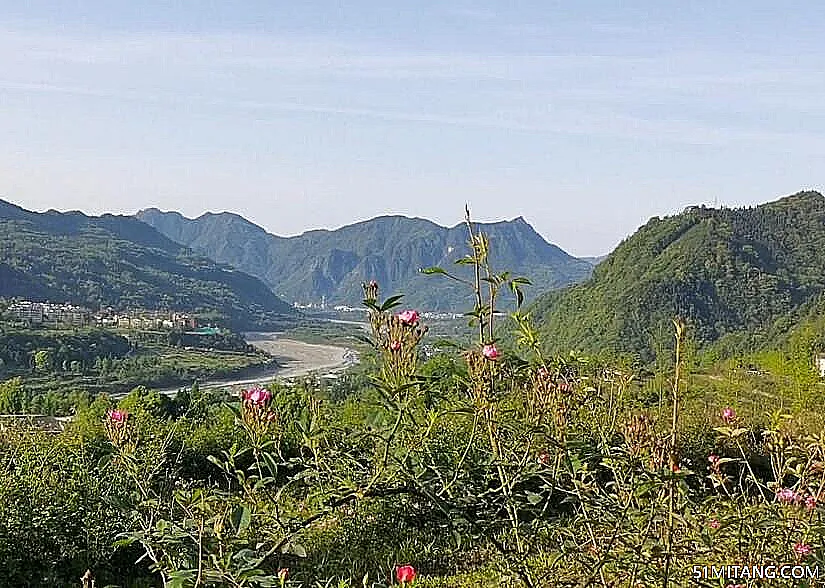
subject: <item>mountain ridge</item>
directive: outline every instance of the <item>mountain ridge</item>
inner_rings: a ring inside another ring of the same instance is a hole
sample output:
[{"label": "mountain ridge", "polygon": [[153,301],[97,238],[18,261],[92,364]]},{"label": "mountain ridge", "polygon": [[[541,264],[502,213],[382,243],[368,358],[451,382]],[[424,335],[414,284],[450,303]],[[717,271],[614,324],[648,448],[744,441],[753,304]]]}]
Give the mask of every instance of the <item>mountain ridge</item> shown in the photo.
[{"label": "mountain ridge", "polygon": [[[467,252],[467,235],[463,222],[447,228],[427,219],[397,215],[384,215],[346,225],[336,229],[315,229],[290,237],[274,235],[236,213],[205,213],[193,219],[176,212],[164,212],[156,208],[140,210],[136,217],[152,225],[169,238],[217,261],[230,264],[261,279],[282,297],[297,302],[315,302],[324,299],[331,303],[356,304],[361,300],[360,283],[366,280],[377,279],[388,293],[405,292],[407,302],[436,310],[454,310],[465,306],[470,298],[453,284],[422,276],[418,269],[436,265],[447,266]],[[537,284],[533,291],[565,285],[586,277],[592,269],[591,265],[568,254],[557,246],[548,242],[521,215],[509,221],[473,224],[490,234],[496,270],[507,270],[526,275]]]},{"label": "mountain ridge", "polygon": [[55,211],[33,212],[0,198],[0,297],[35,297],[56,302],[72,302],[91,307],[108,306],[119,309],[136,308],[181,310],[196,313],[217,313],[236,326],[252,326],[267,321],[294,315],[294,310],[255,278],[197,255],[132,216],[105,214],[101,216],[89,216],[79,211],[61,212]]},{"label": "mountain ridge", "polygon": [[633,355],[649,361],[661,350],[669,348],[672,340],[671,320],[678,315],[689,321],[692,334],[699,345],[728,345],[734,353],[771,345],[767,332],[777,336],[776,323],[790,328],[803,308],[825,292],[825,197],[816,191],[803,191],[757,206],[721,209],[693,206],[674,216],[651,218],[595,267],[591,279],[560,292],[547,294],[536,302],[533,312],[552,350],[575,349],[589,353],[608,352]]}]

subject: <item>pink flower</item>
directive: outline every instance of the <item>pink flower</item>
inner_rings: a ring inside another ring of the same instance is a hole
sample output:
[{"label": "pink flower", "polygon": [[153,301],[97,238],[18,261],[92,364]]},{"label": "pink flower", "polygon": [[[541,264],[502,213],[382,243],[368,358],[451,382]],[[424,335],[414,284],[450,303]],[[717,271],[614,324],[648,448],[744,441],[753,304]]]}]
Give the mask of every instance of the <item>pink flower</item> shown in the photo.
[{"label": "pink flower", "polygon": [[416,571],[414,567],[409,565],[399,566],[396,570],[396,577],[399,582],[403,585],[410,583],[415,579],[416,575]]},{"label": "pink flower", "polygon": [[798,542],[793,546],[793,550],[797,557],[801,558],[810,555],[813,551],[811,546],[809,544]]},{"label": "pink flower", "polygon": [[128,417],[128,413],[125,411],[116,409],[108,411],[108,417],[111,423],[118,425],[124,425]]},{"label": "pink flower", "polygon": [[271,400],[272,396],[271,392],[268,390],[257,386],[249,390],[244,390],[242,393],[243,400],[252,405],[258,407],[264,406]]},{"label": "pink flower", "polygon": [[402,345],[400,340],[393,340],[390,344],[390,350],[395,352],[400,350]]},{"label": "pink flower", "polygon": [[720,457],[715,454],[711,454],[708,456],[708,460],[710,464],[713,469],[718,469],[718,468],[720,464]]},{"label": "pink flower", "polygon": [[500,357],[500,353],[494,344],[485,344],[482,349],[482,354],[486,359],[491,360],[496,360]]},{"label": "pink flower", "polygon": [[811,495],[809,495],[804,499],[805,508],[810,511],[815,509],[817,504],[817,500],[815,496]]},{"label": "pink flower", "polygon": [[404,310],[396,315],[399,321],[405,325],[412,326],[418,323],[419,319],[419,315],[417,311],[413,310]]},{"label": "pink flower", "polygon": [[727,407],[722,410],[721,415],[722,420],[727,424],[731,424],[736,418],[736,413],[731,407]]},{"label": "pink flower", "polygon": [[798,501],[798,497],[796,493],[792,489],[788,488],[784,488],[776,492],[776,497],[778,501],[784,504],[790,504],[794,503]]},{"label": "pink flower", "polygon": [[538,456],[537,458],[537,462],[542,465],[547,466],[551,463],[551,458],[550,454],[546,451],[542,451]]},{"label": "pink flower", "polygon": [[721,525],[717,519],[711,519],[708,523],[709,527],[715,530],[720,528]]}]

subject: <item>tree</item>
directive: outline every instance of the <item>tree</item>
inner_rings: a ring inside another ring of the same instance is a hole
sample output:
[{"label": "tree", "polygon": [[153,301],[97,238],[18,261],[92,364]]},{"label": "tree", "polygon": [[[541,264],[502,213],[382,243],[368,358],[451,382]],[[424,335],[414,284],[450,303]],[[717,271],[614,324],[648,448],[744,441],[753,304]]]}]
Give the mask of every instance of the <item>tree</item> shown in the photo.
[{"label": "tree", "polygon": [[29,396],[24,389],[22,385],[22,380],[18,377],[0,384],[0,413],[5,414],[19,414],[24,413],[28,410],[30,402]]},{"label": "tree", "polygon": [[35,371],[44,373],[49,372],[52,368],[52,355],[50,350],[41,349],[35,352],[34,359]]}]

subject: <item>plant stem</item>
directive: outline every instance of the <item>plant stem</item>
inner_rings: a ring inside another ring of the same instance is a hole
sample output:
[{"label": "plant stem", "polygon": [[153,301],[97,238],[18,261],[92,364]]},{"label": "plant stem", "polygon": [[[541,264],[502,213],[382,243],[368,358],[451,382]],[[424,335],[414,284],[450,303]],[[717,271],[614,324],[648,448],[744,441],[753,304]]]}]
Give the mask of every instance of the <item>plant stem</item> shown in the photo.
[{"label": "plant stem", "polygon": [[469,206],[465,204],[465,219],[470,237],[470,245],[473,251],[474,267],[474,277],[475,279],[474,290],[476,301],[476,306],[479,313],[478,319],[479,325],[479,344],[484,345],[484,321],[481,315],[482,304],[481,285],[480,262],[476,241],[476,239],[471,220]]},{"label": "plant stem", "polygon": [[672,399],[671,430],[669,444],[669,464],[671,472],[671,477],[668,487],[668,520],[665,535],[666,556],[663,581],[663,587],[667,588],[669,581],[673,556],[673,534],[675,523],[675,518],[677,482],[676,473],[678,467],[677,444],[679,408],[679,387],[681,375],[682,353],[682,347],[684,340],[684,323],[677,318],[674,322],[675,332],[675,355],[674,378],[672,389]]}]

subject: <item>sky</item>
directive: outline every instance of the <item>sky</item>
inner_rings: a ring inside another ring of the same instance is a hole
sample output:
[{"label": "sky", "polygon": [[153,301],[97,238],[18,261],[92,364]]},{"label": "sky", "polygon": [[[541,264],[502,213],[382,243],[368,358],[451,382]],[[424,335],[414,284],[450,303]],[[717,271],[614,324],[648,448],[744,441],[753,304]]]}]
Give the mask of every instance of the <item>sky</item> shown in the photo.
[{"label": "sky", "polygon": [[523,217],[548,240],[578,256],[605,254],[650,217],[674,214],[693,204],[740,206],[765,202],[804,189],[822,189],[825,142],[825,13],[816,2],[521,1],[236,1],[0,0],[0,197],[27,208],[127,213],[153,206],[191,216],[227,210],[241,214],[274,234],[291,235],[315,228],[334,228],[383,214],[417,215],[448,226],[461,222],[465,202],[479,221]]}]

